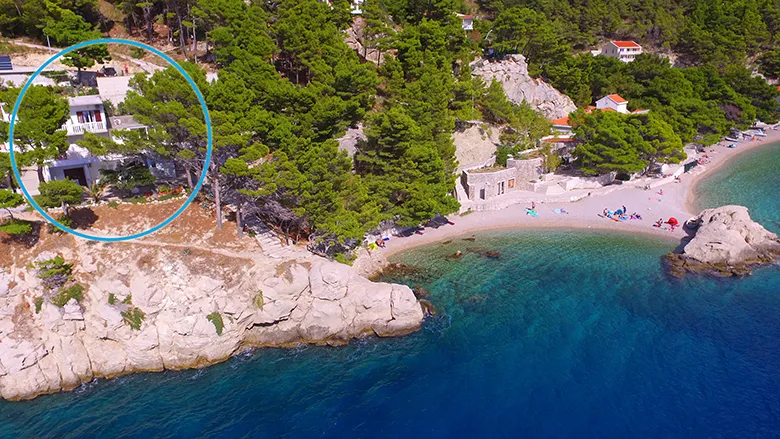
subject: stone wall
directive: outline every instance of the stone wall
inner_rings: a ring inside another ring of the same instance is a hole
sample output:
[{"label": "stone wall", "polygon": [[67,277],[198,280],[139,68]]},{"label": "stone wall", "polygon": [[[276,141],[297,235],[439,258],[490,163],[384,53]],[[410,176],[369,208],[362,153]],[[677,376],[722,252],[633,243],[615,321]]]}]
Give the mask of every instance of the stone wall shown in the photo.
[{"label": "stone wall", "polygon": [[542,173],[543,158],[519,160],[509,158],[507,162],[507,168],[489,172],[463,171],[460,181],[465,190],[469,200],[474,201],[491,199],[507,193],[519,190],[532,191],[534,187],[532,181],[537,180]]}]

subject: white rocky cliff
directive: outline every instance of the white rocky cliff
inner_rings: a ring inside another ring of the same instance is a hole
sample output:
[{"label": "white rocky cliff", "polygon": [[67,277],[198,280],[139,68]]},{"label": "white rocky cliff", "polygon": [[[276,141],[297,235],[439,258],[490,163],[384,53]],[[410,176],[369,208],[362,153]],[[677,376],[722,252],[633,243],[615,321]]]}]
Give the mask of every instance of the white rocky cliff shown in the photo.
[{"label": "white rocky cliff", "polygon": [[680,274],[684,271],[712,271],[724,275],[738,275],[750,273],[750,266],[772,262],[780,257],[780,240],[777,235],[768,231],[762,226],[751,219],[747,207],[730,205],[702,211],[697,217],[700,225],[694,236],[684,247],[680,254],[669,255],[673,274]]},{"label": "white rocky cliff", "polygon": [[[371,282],[359,276],[348,266],[322,260],[289,261],[279,265],[231,254],[227,251],[127,244],[82,244],[77,247],[56,250],[67,260],[74,262],[74,280],[87,287],[79,303],[73,298],[61,308],[39,298],[44,288],[32,268],[15,266],[0,270],[0,396],[7,399],[23,399],[46,393],[72,389],[97,377],[111,377],[138,371],[155,371],[198,367],[222,361],[248,346],[287,346],[299,343],[342,344],[353,338],[374,334],[380,336],[402,335],[419,329],[424,312],[407,286]],[[127,312],[139,309],[144,314],[137,329],[131,327]],[[219,334],[213,317],[218,315],[224,326]],[[43,252],[35,260],[44,260],[54,256],[53,252]]]},{"label": "white rocky cliff", "polygon": [[563,117],[576,110],[576,106],[571,99],[540,79],[534,79],[529,76],[527,64],[523,55],[510,55],[501,61],[490,61],[482,59],[477,59],[471,63],[472,75],[482,78],[488,86],[494,79],[501,83],[509,100],[515,104],[519,104],[525,101],[534,109],[540,112],[548,119],[555,119]]}]

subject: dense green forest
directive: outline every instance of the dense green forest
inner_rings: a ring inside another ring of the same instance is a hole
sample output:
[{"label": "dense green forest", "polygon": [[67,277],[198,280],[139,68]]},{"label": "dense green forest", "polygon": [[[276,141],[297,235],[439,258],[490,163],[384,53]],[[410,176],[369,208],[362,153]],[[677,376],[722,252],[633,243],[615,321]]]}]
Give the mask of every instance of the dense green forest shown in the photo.
[{"label": "dense green forest", "polygon": [[[490,46],[500,55],[519,52],[527,57],[531,74],[541,76],[583,106],[608,93],[621,93],[634,108],[651,109],[650,116],[574,115],[583,144],[575,154],[583,171],[590,173],[613,171],[637,172],[654,163],[680,160],[683,142],[711,143],[734,127],[746,127],[756,119],[777,120],[777,89],[749,72],[744,63],[758,56],[767,74],[777,74],[780,0],[743,0],[736,3],[658,0],[640,4],[634,0],[542,1],[484,0],[475,32],[465,33],[453,11],[470,12],[461,0],[366,0],[363,7],[366,26],[359,35],[365,46],[383,52],[382,64],[367,62],[344,42],[344,30],[352,22],[348,0],[332,0],[332,7],[316,0],[183,0],[115,1],[111,4],[124,16],[119,24],[102,15],[97,0],[0,0],[0,32],[5,36],[27,36],[62,46],[93,37],[120,24],[140,41],[173,43],[191,62],[197,56],[201,64],[183,63],[206,97],[214,127],[214,151],[205,192],[215,199],[219,225],[223,205],[236,206],[238,221],[258,218],[290,237],[308,237],[316,251],[332,254],[347,250],[384,219],[403,225],[415,225],[439,213],[448,214],[459,209],[453,194],[456,167],[452,134],[460,121],[479,119],[504,127],[501,138],[504,154],[533,147],[551,125],[527,105],[511,105],[498,83],[486,84],[471,75],[468,63]],[[121,109],[149,127],[149,137],[128,135],[124,145],[87,137],[82,143],[95,153],[152,151],[176,161],[186,171],[190,184],[203,170],[205,155],[205,126],[196,97],[174,69],[168,69],[147,77],[137,76]],[[630,64],[577,52],[609,37],[636,38],[650,47],[668,48],[687,57],[691,67],[673,69],[668,60],[648,53]],[[26,141],[24,162],[38,165],[63,150],[58,138]],[[360,122],[367,137],[353,159],[339,149],[335,139]],[[210,84],[201,68],[204,61],[219,69],[218,79]],[[38,97],[54,111],[59,108],[55,89]],[[106,53],[83,53],[83,61],[100,60]],[[9,88],[0,98],[11,105],[16,92]],[[7,157],[0,157],[0,172],[8,172]],[[617,149],[626,160],[607,160]]]}]

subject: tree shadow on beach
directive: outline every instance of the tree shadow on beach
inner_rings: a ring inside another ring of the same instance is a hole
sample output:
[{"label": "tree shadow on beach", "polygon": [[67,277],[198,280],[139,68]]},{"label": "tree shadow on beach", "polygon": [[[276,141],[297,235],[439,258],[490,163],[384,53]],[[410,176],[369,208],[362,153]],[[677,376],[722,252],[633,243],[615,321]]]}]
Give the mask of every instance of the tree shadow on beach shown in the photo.
[{"label": "tree shadow on beach", "polygon": [[71,228],[76,229],[87,229],[91,227],[99,218],[91,208],[80,208],[76,209],[71,209],[69,216],[71,220]]}]

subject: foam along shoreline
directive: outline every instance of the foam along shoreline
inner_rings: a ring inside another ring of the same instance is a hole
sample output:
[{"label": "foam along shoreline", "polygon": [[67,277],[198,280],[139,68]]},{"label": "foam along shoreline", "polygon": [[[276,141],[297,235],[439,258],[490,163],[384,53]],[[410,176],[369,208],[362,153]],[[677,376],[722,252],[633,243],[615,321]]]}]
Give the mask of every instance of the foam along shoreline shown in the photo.
[{"label": "foam along shoreline", "polygon": [[[695,189],[700,182],[738,155],[780,141],[780,126],[766,131],[768,136],[752,141],[741,141],[736,148],[727,148],[729,142],[724,141],[706,148],[710,162],[696,167],[690,172],[682,175],[680,183],[670,182],[649,190],[627,185],[606,194],[587,197],[575,202],[536,203],[538,218],[525,214],[526,204],[513,205],[501,210],[473,212],[463,216],[453,215],[449,217],[455,225],[446,225],[436,229],[426,228],[421,235],[415,235],[405,238],[392,237],[386,244],[386,248],[361,253],[359,265],[364,274],[381,269],[387,259],[393,255],[412,248],[485,231],[521,229],[546,229],[555,228],[616,231],[626,233],[638,233],[678,242],[688,235],[683,228],[679,227],[672,231],[657,228],[652,226],[660,217],[665,221],[672,217],[677,218],[681,223],[698,213],[694,204]],[[617,222],[597,216],[606,208],[613,210],[625,205],[629,213],[636,212],[642,216],[643,220],[630,220]],[[569,214],[555,214],[555,209],[565,209]]]}]

